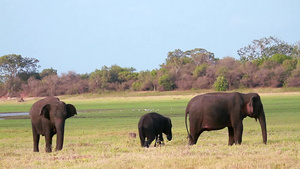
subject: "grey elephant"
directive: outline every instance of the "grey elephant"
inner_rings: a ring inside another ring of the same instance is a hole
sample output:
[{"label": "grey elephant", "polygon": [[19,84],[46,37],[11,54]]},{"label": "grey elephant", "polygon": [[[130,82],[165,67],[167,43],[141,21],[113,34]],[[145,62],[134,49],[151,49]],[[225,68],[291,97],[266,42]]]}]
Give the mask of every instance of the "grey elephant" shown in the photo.
[{"label": "grey elephant", "polygon": [[[200,134],[204,131],[218,130],[227,127],[229,135],[229,140],[228,145],[238,144],[242,144],[243,123],[243,119],[248,116],[259,120],[261,128],[263,140],[263,143],[267,144],[267,134],[266,119],[262,103],[260,97],[257,93],[250,93],[246,94],[235,92],[231,93],[210,93],[196,96],[190,100],[186,108],[185,117],[185,122],[189,140],[189,145],[196,144]],[[189,134],[187,123],[187,117],[189,115],[190,132]]]},{"label": "grey elephant", "polygon": [[46,144],[46,152],[52,152],[52,137],[57,133],[56,147],[56,151],[63,149],[64,134],[65,120],[70,117],[74,116],[77,112],[75,107],[71,104],[67,104],[61,101],[55,97],[48,97],[35,102],[32,106],[29,112],[30,117],[32,126],[33,137],[34,147],[33,152],[39,152],[39,145],[40,135],[45,136]]}]

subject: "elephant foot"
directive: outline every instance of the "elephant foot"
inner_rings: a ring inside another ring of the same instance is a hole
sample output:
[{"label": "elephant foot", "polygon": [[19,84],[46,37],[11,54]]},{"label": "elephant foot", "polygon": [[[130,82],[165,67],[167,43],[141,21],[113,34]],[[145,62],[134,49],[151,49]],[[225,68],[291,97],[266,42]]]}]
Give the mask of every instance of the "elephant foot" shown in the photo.
[{"label": "elephant foot", "polygon": [[52,152],[52,148],[46,148],[46,152],[48,153]]}]

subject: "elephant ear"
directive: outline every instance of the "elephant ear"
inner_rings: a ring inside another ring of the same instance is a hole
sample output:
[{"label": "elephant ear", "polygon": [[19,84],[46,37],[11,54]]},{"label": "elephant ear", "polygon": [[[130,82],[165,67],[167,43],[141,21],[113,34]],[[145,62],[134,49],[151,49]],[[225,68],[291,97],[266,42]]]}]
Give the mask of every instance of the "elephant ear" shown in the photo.
[{"label": "elephant ear", "polygon": [[40,116],[42,116],[47,119],[50,120],[50,112],[51,108],[50,104],[46,104],[45,107],[44,105],[40,113]]},{"label": "elephant ear", "polygon": [[75,107],[71,104],[67,104],[66,106],[67,112],[67,118],[71,117],[78,114],[77,113],[77,112]]},{"label": "elephant ear", "polygon": [[257,106],[257,105],[256,103],[259,98],[256,96],[255,96],[251,97],[251,98],[247,104],[247,112],[251,118],[252,117],[254,117],[257,121],[257,114],[258,116],[255,106]]},{"label": "elephant ear", "polygon": [[248,103],[247,104],[247,113],[250,117],[252,115],[253,111],[254,101],[255,97],[251,97]]}]

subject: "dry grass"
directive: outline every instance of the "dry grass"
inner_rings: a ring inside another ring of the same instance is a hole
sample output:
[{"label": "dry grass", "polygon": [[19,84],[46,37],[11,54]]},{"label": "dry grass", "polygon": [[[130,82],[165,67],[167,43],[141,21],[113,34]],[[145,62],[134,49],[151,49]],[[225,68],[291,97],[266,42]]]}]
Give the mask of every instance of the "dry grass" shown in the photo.
[{"label": "dry grass", "polygon": [[[83,100],[76,98],[64,98],[69,102],[85,107],[95,107],[97,103],[101,107],[106,106],[112,108],[99,111],[83,112],[74,118],[68,119],[66,123],[64,148],[60,152],[44,153],[45,141],[43,136],[40,140],[40,153],[33,153],[32,133],[29,119],[20,119],[0,120],[0,168],[123,168],[236,168],[300,168],[300,103],[300,94],[261,94],[267,118],[268,136],[268,145],[263,145],[259,123],[247,117],[244,122],[243,144],[238,146],[227,146],[227,129],[203,133],[195,146],[187,146],[186,132],[184,124],[184,108],[192,95],[149,96],[145,97],[137,96],[132,97],[90,98]],[[140,148],[139,138],[130,138],[129,133],[137,133],[137,123],[140,116],[146,113],[145,108],[152,108],[172,118],[173,126],[173,140],[162,147]],[[56,139],[54,136],[53,140],[54,148]],[[135,108],[130,108],[132,103]]]},{"label": "dry grass", "polygon": [[37,153],[30,152],[31,148],[19,147],[17,149],[1,153],[1,168],[300,168],[299,157],[299,151],[300,147],[299,143],[287,142],[281,142],[264,145],[260,143],[244,144],[240,146],[234,146],[230,147],[221,142],[217,144],[198,144],[194,146],[187,146],[184,141],[179,145],[168,143],[166,146],[157,148],[152,147],[148,149],[144,148],[139,148],[137,141],[132,142],[136,144],[129,143],[127,138],[127,141],[117,146],[109,142],[101,142],[94,144],[83,143],[73,144],[67,144],[61,152],[47,153],[43,152]]}]

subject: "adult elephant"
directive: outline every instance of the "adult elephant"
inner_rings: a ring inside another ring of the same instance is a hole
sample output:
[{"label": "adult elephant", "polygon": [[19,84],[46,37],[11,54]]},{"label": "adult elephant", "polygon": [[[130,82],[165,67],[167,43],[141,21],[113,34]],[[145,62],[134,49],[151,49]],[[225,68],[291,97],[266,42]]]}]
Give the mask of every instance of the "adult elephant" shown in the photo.
[{"label": "adult elephant", "polygon": [[65,120],[70,117],[74,116],[77,112],[75,108],[72,104],[66,104],[57,98],[53,97],[48,97],[34,103],[29,112],[30,117],[32,126],[33,137],[34,147],[34,152],[39,152],[39,148],[38,146],[40,138],[40,135],[45,136],[46,144],[46,152],[52,152],[52,137],[57,133],[56,151],[61,150],[63,147],[64,134]]},{"label": "adult elephant", "polygon": [[[235,92],[231,93],[210,93],[196,96],[190,100],[187,106],[185,114],[185,122],[189,140],[189,145],[196,144],[198,139],[200,135],[203,131],[218,130],[227,127],[229,135],[229,140],[228,145],[238,144],[242,144],[243,123],[242,122],[244,118],[248,116],[252,118],[259,119],[260,124],[263,138],[263,143],[267,144],[267,137],[266,120],[262,102],[261,101],[260,96],[256,93],[250,93],[246,94]],[[189,114],[190,132],[188,131],[187,118],[188,113]]]},{"label": "adult elephant", "polygon": [[172,138],[172,130],[171,132],[172,126],[171,119],[167,117],[165,117],[157,113],[154,112],[146,114],[140,118],[140,120],[138,124],[139,135],[142,147],[149,147],[149,146],[154,139],[155,139],[155,147],[157,143],[160,144],[164,144],[163,139],[162,133],[164,133],[167,135],[167,139],[170,141]]}]

